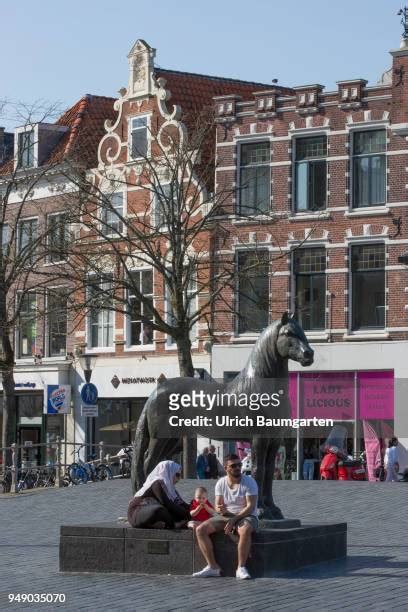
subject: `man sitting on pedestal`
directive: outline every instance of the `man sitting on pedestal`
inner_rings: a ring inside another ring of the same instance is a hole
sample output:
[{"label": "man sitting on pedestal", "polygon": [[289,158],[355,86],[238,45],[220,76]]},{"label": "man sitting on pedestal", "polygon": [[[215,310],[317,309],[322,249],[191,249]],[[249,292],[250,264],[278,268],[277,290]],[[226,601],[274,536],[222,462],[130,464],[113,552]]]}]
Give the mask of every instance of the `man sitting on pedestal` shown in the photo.
[{"label": "man sitting on pedestal", "polygon": [[251,548],[252,532],[258,528],[257,508],[258,490],[256,481],[250,476],[241,474],[242,464],[237,454],[231,454],[226,456],[224,464],[227,475],[218,480],[215,487],[215,508],[219,515],[214,516],[197,527],[196,532],[199,547],[208,565],[202,570],[193,574],[194,577],[217,577],[221,575],[221,569],[215,559],[213,544],[210,537],[212,533],[224,531],[227,536],[236,532],[239,536],[238,547],[238,567],[236,573],[236,579],[249,579],[250,576],[246,567],[246,562]]}]

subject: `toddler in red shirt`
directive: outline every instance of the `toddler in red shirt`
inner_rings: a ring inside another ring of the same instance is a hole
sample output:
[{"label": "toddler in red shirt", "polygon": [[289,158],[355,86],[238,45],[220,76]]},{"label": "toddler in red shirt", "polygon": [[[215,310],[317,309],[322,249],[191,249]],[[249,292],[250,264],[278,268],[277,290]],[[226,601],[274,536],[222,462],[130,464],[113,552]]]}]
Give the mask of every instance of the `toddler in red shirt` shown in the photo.
[{"label": "toddler in red shirt", "polygon": [[198,487],[195,491],[194,498],[191,502],[190,507],[190,515],[193,520],[189,521],[187,525],[189,528],[194,529],[200,524],[213,516],[217,514],[212,505],[208,500],[208,494],[207,490],[203,487]]}]

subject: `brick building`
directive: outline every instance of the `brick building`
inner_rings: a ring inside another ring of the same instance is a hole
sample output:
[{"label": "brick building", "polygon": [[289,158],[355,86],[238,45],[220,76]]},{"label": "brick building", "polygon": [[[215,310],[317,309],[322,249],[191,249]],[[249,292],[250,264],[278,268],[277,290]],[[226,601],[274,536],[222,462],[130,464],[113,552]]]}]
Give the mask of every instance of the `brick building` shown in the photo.
[{"label": "brick building", "polygon": [[[320,84],[302,85],[283,95],[273,87],[245,96],[235,93],[215,98],[217,114],[217,190],[232,182],[237,185],[237,193],[232,202],[236,212],[227,219],[230,236],[229,248],[237,263],[263,250],[267,264],[258,276],[251,302],[236,295],[238,316],[220,318],[215,325],[220,342],[213,347],[212,374],[225,379],[241,368],[259,331],[286,309],[295,312],[315,350],[315,362],[306,375],[299,364],[291,362],[291,383],[294,414],[311,417],[317,406],[333,406],[319,411],[317,415],[347,420],[350,451],[361,450],[362,431],[356,421],[382,418],[402,436],[407,437],[404,400],[399,396],[400,384],[395,385],[395,403],[392,391],[392,380],[406,377],[406,356],[408,349],[407,296],[407,269],[398,259],[407,250],[408,128],[407,94],[408,42],[403,38],[400,49],[391,52],[392,66],[377,85],[371,86],[362,78],[337,81],[337,91],[326,91]],[[331,403],[328,385],[337,387],[339,403]],[[297,439],[297,457],[300,464],[303,447]],[[305,440],[305,446],[318,446],[319,440]],[[377,398],[370,394],[374,387]]]},{"label": "brick building", "polygon": [[[106,132],[98,146],[98,166],[91,172],[100,192],[109,192],[109,184],[116,183],[115,194],[116,220],[122,215],[127,219],[146,219],[146,233],[156,229],[155,199],[158,192],[150,193],[141,184],[146,152],[153,159],[163,154],[165,132],[173,129],[187,139],[191,136],[200,114],[207,108],[212,109],[214,96],[230,94],[236,92],[245,97],[252,95],[253,91],[265,89],[266,85],[163,69],[154,66],[155,50],[139,39],[129,53],[129,86],[120,90],[120,96],[114,107],[117,112],[116,120],[106,125]],[[146,399],[154,389],[160,376],[170,377],[179,376],[179,363],[176,344],[168,334],[153,329],[139,318],[144,306],[139,305],[140,311],[135,313],[131,303],[125,312],[100,312],[83,320],[75,333],[75,342],[86,354],[98,356],[92,379],[99,391],[99,416],[91,422],[90,438],[96,442],[101,440],[110,444],[129,443],[138,418]],[[155,308],[165,318],[170,311],[162,276],[154,265],[148,265],[145,251],[141,257],[134,256],[134,260],[127,265],[129,274],[136,275],[141,287],[145,286]],[[200,320],[191,331],[193,362],[197,375],[206,376],[211,368],[208,346],[208,325]],[[199,154],[213,164],[215,137],[215,131],[213,123],[208,136],[208,146],[202,148]],[[208,194],[214,191],[214,170],[205,177],[205,185],[199,184],[198,189]],[[118,231],[116,246],[110,243],[114,253],[135,249],[137,243],[120,244],[121,237]],[[168,168],[160,168],[158,172],[162,191],[169,185]],[[198,247],[194,243],[190,246],[200,252],[208,250],[209,235]],[[122,235],[131,230],[131,225],[122,226]],[[202,297],[197,295],[197,308],[202,305]],[[164,231],[163,244],[166,250],[166,236]]]},{"label": "brick building", "polygon": [[[245,267],[254,255],[262,262],[252,280],[238,280],[235,293],[226,288],[224,301],[233,305],[237,315],[216,310],[212,321],[213,345],[210,353],[207,326],[199,322],[193,333],[193,362],[199,373],[210,372],[214,377],[228,379],[243,366],[260,330],[286,310],[295,311],[315,351],[315,363],[307,374],[291,362],[291,394],[295,414],[308,416],[310,407],[332,405],[324,387],[337,387],[341,405],[329,414],[347,421],[350,449],[357,453],[362,444],[357,420],[381,418],[403,436],[404,407],[392,382],[405,376],[404,355],[408,345],[408,326],[406,322],[406,266],[398,260],[406,252],[408,137],[408,115],[406,110],[408,47],[392,51],[392,67],[377,86],[368,86],[363,78],[340,81],[336,92],[327,92],[318,84],[290,88],[159,69],[154,64],[155,50],[138,40],[129,53],[129,82],[116,100],[91,96],[82,100],[57,123],[67,129],[52,149],[49,158],[62,160],[82,137],[81,150],[88,149],[86,171],[102,192],[110,180],[124,185],[114,199],[118,215],[132,216],[147,208],[137,182],[139,163],[136,146],[150,148],[166,126],[189,133],[189,117],[214,103],[217,119],[216,131],[208,137],[217,143],[215,181],[204,185],[208,192],[231,192],[222,223],[227,238],[219,255]],[[99,416],[86,422],[80,413],[79,389],[84,375],[76,360],[48,354],[47,322],[36,328],[44,330],[35,341],[36,350],[44,355],[39,366],[20,355],[16,363],[26,381],[53,371],[52,380],[73,384],[75,412],[70,419],[69,440],[103,442],[116,445],[129,442],[142,406],[162,374],[167,377],[179,374],[176,346],[166,334],[148,329],[139,318],[102,308],[89,313],[77,325],[64,346],[67,354],[75,347],[96,358],[92,378],[99,391]],[[142,265],[135,270],[160,312],[167,309],[162,283],[148,266]],[[296,455],[299,465],[302,457],[301,439],[296,440]],[[370,402],[369,391],[373,384],[380,401]],[[46,193],[46,203],[55,208],[55,193]],[[315,397],[316,380],[322,383],[319,397]],[[44,191],[34,197],[45,198]]]},{"label": "brick building", "polygon": [[[54,442],[57,435],[73,439],[75,428],[73,414],[66,416],[61,414],[49,415],[43,414],[45,385],[71,385],[75,383],[72,362],[74,346],[72,322],[67,306],[69,284],[61,272],[66,266],[66,249],[70,228],[67,218],[67,201],[76,188],[68,179],[63,169],[80,161],[81,172],[95,165],[98,143],[104,132],[103,126],[106,119],[114,119],[113,98],[86,95],[62,115],[55,123],[35,122],[28,117],[26,123],[15,130],[14,134],[9,134],[0,129],[0,193],[3,198],[1,225],[2,229],[2,271],[6,269],[5,258],[12,262],[19,262],[19,268],[12,263],[17,274],[7,294],[10,312],[23,294],[20,311],[15,322],[9,317],[15,362],[14,373],[16,400],[16,430],[13,438],[20,444]],[[40,462],[47,460],[44,452],[28,447],[22,459]],[[0,429],[2,428],[3,390],[1,386],[0,401]],[[36,270],[32,276],[29,270]]]}]

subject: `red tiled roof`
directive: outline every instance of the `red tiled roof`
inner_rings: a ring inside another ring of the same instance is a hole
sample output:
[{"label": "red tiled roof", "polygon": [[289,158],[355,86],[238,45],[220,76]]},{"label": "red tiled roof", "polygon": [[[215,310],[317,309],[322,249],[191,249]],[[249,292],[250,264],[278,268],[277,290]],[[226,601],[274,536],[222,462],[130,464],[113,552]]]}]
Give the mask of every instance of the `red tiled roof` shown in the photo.
[{"label": "red tiled roof", "polygon": [[[73,106],[66,111],[54,124],[69,128],[52,151],[48,159],[44,161],[42,165],[53,165],[61,162],[69,157],[84,162],[87,168],[97,166],[97,153],[99,142],[105,133],[104,124],[106,119],[114,120],[118,114],[113,110],[114,98],[86,94]],[[13,171],[13,160],[8,160],[0,169],[0,175],[7,175]]]},{"label": "red tiled roof", "polygon": [[70,128],[53,151],[50,157],[45,163],[53,164],[61,161],[67,157],[74,157],[85,161],[87,167],[93,167],[97,165],[97,153],[99,142],[105,133],[104,124],[106,119],[114,120],[117,116],[117,112],[113,110],[114,98],[87,94],[72,107],[65,112],[56,122],[57,125],[66,126]]},{"label": "red tiled roof", "polygon": [[242,96],[246,100],[250,98],[253,92],[271,89],[277,89],[281,91],[282,95],[293,93],[291,89],[286,87],[282,87],[271,83],[267,84],[213,76],[156,68],[155,73],[156,78],[161,77],[165,78],[167,82],[166,87],[172,94],[169,104],[180,104],[183,113],[200,109],[204,106],[212,104],[212,98],[216,96],[235,94]]},{"label": "red tiled roof", "polygon": [[[97,153],[99,142],[105,133],[104,124],[106,119],[115,120],[117,113],[113,110],[114,98],[87,94],[69,109],[56,121],[56,125],[65,126],[69,128],[52,151],[48,159],[44,161],[42,165],[53,165],[69,158],[83,161],[87,167],[95,167],[97,163]],[[234,94],[239,95],[248,100],[253,92],[272,88],[280,90],[283,95],[292,92],[289,88],[281,87],[274,84],[259,83],[199,74],[156,68],[155,73],[156,78],[162,77],[166,79],[166,87],[171,93],[170,104],[179,104],[184,115],[192,115],[199,110],[212,105],[214,96]],[[11,173],[13,169],[13,161],[9,160],[0,167],[0,175],[5,175]]]}]

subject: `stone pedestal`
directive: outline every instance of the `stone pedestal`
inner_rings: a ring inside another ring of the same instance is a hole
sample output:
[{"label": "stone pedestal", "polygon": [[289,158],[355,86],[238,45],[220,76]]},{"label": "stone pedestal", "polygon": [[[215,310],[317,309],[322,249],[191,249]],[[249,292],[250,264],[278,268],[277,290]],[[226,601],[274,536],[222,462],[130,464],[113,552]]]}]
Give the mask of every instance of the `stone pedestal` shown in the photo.
[{"label": "stone pedestal", "polygon": [[[101,523],[92,525],[61,526],[60,549],[60,571],[71,572],[117,572],[124,573],[189,575],[203,568],[205,563],[191,530],[180,531],[136,529],[122,525]],[[254,534],[248,568],[253,577],[271,576],[313,564],[345,557],[347,553],[346,543],[347,523],[319,525],[299,526],[298,522],[278,521],[279,525],[271,529],[261,529]],[[231,538],[220,533],[213,536],[215,555],[226,576],[235,576],[237,549],[237,545]]]}]

